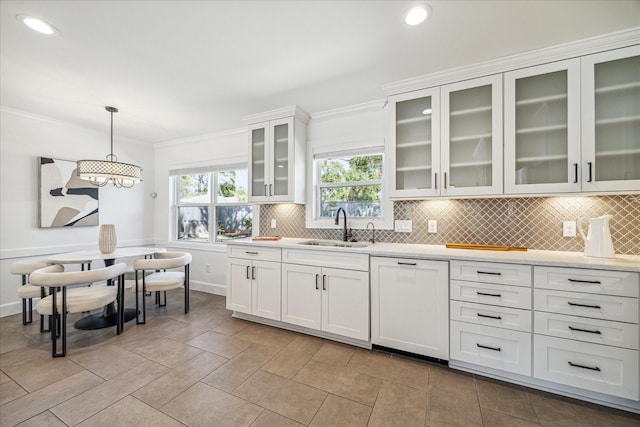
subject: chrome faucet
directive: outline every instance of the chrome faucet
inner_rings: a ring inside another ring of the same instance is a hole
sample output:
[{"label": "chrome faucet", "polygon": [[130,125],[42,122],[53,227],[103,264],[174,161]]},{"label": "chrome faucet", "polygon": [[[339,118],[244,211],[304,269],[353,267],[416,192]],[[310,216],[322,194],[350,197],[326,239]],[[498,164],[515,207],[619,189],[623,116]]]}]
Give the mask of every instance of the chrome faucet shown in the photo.
[{"label": "chrome faucet", "polygon": [[335,225],[339,225],[339,215],[341,210],[342,212],[344,217],[343,230],[343,236],[342,240],[345,242],[349,241],[348,240],[347,223],[347,218],[345,210],[343,208],[339,208],[336,212],[335,221]]},{"label": "chrome faucet", "polygon": [[367,230],[369,229],[369,225],[373,226],[372,227],[372,235],[370,240],[369,240],[372,244],[375,243],[375,227],[373,223],[372,222],[368,222],[367,226]]}]

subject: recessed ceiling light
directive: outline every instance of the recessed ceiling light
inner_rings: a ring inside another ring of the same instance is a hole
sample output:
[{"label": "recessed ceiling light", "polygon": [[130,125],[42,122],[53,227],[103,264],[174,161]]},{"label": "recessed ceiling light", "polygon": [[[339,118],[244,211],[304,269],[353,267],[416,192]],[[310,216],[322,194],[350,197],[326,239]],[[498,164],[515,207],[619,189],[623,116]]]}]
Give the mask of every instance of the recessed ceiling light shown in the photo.
[{"label": "recessed ceiling light", "polygon": [[425,21],[432,13],[431,8],[427,5],[418,5],[411,8],[405,15],[405,24],[412,26],[417,25]]},{"label": "recessed ceiling light", "polygon": [[25,25],[34,30],[42,34],[49,35],[58,35],[59,33],[57,29],[48,23],[37,18],[32,17],[27,15],[20,14],[16,16],[16,20],[22,21]]}]

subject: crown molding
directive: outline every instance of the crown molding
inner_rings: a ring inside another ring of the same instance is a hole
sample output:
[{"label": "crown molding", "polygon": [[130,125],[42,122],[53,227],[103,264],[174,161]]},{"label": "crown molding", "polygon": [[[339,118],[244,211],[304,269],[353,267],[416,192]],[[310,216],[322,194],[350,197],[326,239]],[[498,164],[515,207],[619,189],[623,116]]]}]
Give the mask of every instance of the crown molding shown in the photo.
[{"label": "crown molding", "polygon": [[284,107],[279,109],[272,110],[243,117],[242,120],[249,124],[259,123],[288,117],[294,117],[306,124],[310,118],[309,114],[304,111],[294,104],[293,106]]},{"label": "crown molding", "polygon": [[324,111],[311,114],[311,119],[315,121],[335,118],[339,116],[346,116],[357,113],[376,112],[381,111],[388,102],[384,99],[353,105]]},{"label": "crown molding", "polygon": [[624,47],[640,44],[640,26],[628,29],[590,38],[575,41],[492,60],[428,74],[381,85],[382,90],[389,96],[470,79],[496,74],[536,65],[558,61]]},{"label": "crown molding", "polygon": [[194,136],[185,138],[165,141],[159,143],[155,143],[153,147],[160,148],[170,147],[183,144],[192,143],[207,142],[209,141],[237,135],[242,135],[247,133],[247,127],[241,127],[243,128],[238,128],[220,131],[204,134]]}]

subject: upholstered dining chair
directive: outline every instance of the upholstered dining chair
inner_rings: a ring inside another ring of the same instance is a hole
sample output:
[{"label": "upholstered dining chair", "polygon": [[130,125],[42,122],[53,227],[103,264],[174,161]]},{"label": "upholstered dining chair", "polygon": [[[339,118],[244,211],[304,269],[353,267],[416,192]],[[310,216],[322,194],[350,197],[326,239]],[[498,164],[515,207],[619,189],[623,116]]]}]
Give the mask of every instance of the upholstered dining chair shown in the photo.
[{"label": "upholstered dining chair", "polygon": [[[37,305],[37,309],[40,314],[51,316],[50,326],[52,345],[52,357],[65,357],[67,352],[66,333],[66,318],[68,313],[82,313],[103,307],[117,300],[118,315],[116,326],[116,332],[120,335],[124,325],[124,274],[128,265],[124,263],[119,263],[114,265],[98,269],[79,271],[65,272],[63,265],[52,265],[32,272],[30,276],[31,284],[37,286],[45,286],[50,288],[50,295],[40,300]],[[117,286],[97,286],[66,289],[72,285],[100,282],[113,279]],[[58,339],[62,339],[59,347]]]},{"label": "upholstered dining chair", "polygon": [[[146,324],[146,304],[144,295],[148,292],[156,292],[156,303],[160,306],[166,306],[166,291],[184,286],[184,312],[189,313],[189,267],[192,260],[191,254],[187,252],[160,252],[155,254],[153,259],[139,259],[134,261],[135,277],[135,284],[132,289],[136,294],[136,308],[137,316],[136,320],[137,324]],[[142,310],[139,309],[139,299],[142,298]],[[164,294],[164,303],[162,303],[161,293]],[[174,269],[181,269],[184,268],[184,271],[177,271]],[[142,322],[140,319],[140,313],[142,313]],[[150,270],[152,274],[147,274]]]},{"label": "upholstered dining chair", "polygon": [[[17,293],[18,297],[22,299],[22,322],[24,326],[33,322],[33,298],[44,298],[46,295],[46,287],[36,286],[29,283],[29,275],[35,270],[52,265],[44,261],[30,260],[13,262],[10,266],[10,273],[16,275],[21,275],[21,280],[22,284]],[[40,332],[48,332],[44,328],[44,316],[40,314]]]}]

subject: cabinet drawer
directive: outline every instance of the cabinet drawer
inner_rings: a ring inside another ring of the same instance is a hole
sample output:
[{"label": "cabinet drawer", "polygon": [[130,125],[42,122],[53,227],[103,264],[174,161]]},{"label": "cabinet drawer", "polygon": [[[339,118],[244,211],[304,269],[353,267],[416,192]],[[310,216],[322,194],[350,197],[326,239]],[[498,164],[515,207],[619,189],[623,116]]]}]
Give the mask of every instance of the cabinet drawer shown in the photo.
[{"label": "cabinet drawer", "polygon": [[534,377],[554,382],[606,394],[635,400],[639,398],[638,375],[638,351],[575,341],[558,338],[535,335]]},{"label": "cabinet drawer", "polygon": [[541,311],[587,317],[606,320],[610,320],[634,323],[638,323],[638,298],[633,298],[612,296],[550,290],[536,289],[534,295],[534,306],[536,311]]},{"label": "cabinet drawer", "polygon": [[524,375],[531,375],[531,334],[527,333],[492,327],[451,321],[450,329],[451,333],[451,359],[458,360]]},{"label": "cabinet drawer", "polygon": [[522,286],[531,286],[531,266],[527,265],[479,262],[463,261],[450,261],[450,267],[451,271],[450,275],[452,279],[511,285]]},{"label": "cabinet drawer", "polygon": [[570,339],[638,350],[639,346],[639,326],[633,324],[580,317],[549,313],[539,312],[534,313],[534,328],[536,334],[547,335]]},{"label": "cabinet drawer", "polygon": [[365,271],[369,271],[369,254],[347,252],[348,250],[325,251],[310,249],[312,250],[282,249],[282,262],[287,263],[303,265],[307,265]]},{"label": "cabinet drawer", "polygon": [[640,273],[612,271],[564,268],[542,267],[534,267],[534,287],[538,288],[601,294],[634,297],[638,297],[640,286]]},{"label": "cabinet drawer", "polygon": [[527,309],[531,309],[531,289],[523,287],[496,285],[498,284],[488,284],[451,280],[450,283],[450,299],[456,300],[516,308]]},{"label": "cabinet drawer", "polygon": [[516,330],[527,332],[531,332],[531,311],[527,310],[499,307],[482,304],[455,301],[451,301],[450,305],[451,309],[450,312],[451,320],[466,322],[477,324]]},{"label": "cabinet drawer", "polygon": [[244,246],[240,245],[228,245],[227,252],[228,257],[257,260],[266,261],[272,261],[281,262],[281,248],[271,248],[249,245]]}]

